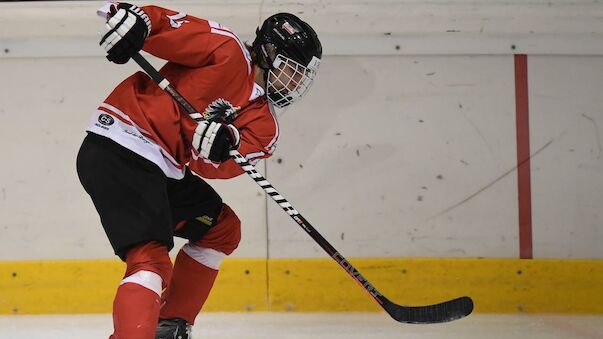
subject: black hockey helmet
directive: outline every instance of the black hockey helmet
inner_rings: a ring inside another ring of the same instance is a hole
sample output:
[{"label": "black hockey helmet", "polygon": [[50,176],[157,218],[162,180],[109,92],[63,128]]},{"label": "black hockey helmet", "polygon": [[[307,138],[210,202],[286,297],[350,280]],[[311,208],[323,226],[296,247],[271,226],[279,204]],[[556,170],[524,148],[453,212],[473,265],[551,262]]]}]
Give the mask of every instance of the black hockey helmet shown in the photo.
[{"label": "black hockey helmet", "polygon": [[[255,54],[259,59],[259,66],[265,69],[270,69],[275,56],[279,54],[283,55],[295,61],[304,66],[308,66],[314,56],[319,59],[322,57],[322,47],[317,35],[311,26],[293,14],[287,13],[278,13],[267,18],[263,23],[261,27],[256,30],[256,37],[252,44],[252,48]],[[274,46],[274,51],[266,51],[265,44],[270,44]]]},{"label": "black hockey helmet", "polygon": [[260,28],[256,29],[256,37],[252,44],[255,63],[265,71],[265,76],[267,97],[271,103],[280,108],[286,107],[303,96],[309,90],[320,64],[322,53],[322,46],[314,30],[306,23],[293,14],[285,13],[278,13],[267,18]]}]

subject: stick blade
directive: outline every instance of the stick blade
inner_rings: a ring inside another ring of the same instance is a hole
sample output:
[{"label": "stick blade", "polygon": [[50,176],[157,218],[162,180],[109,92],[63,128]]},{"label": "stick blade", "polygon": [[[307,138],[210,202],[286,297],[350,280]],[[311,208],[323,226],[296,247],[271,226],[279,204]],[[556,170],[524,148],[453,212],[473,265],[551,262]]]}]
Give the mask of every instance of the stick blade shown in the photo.
[{"label": "stick blade", "polygon": [[391,317],[398,321],[403,323],[420,324],[427,324],[448,322],[465,317],[472,313],[473,309],[473,302],[471,298],[465,296],[438,304],[423,306],[404,306],[398,305],[384,298],[383,303],[383,307]]}]

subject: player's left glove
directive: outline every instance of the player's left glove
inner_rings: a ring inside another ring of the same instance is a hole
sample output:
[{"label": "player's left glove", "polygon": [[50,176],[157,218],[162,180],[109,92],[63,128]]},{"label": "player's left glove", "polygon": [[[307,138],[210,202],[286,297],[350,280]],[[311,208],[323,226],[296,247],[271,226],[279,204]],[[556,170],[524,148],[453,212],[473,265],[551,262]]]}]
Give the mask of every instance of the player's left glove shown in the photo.
[{"label": "player's left glove", "polygon": [[234,149],[238,149],[240,142],[240,133],[234,125],[216,122],[200,121],[195,131],[192,142],[192,146],[197,150],[201,157],[208,159],[215,162],[224,162],[230,158],[229,152]]},{"label": "player's left glove", "polygon": [[118,3],[120,4],[111,6],[108,20],[106,26],[109,31],[101,38],[100,45],[108,52],[107,59],[110,61],[119,64],[124,64],[130,59],[132,55],[141,50],[144,44],[145,39],[151,33],[151,21],[147,14],[137,6],[125,3]]}]

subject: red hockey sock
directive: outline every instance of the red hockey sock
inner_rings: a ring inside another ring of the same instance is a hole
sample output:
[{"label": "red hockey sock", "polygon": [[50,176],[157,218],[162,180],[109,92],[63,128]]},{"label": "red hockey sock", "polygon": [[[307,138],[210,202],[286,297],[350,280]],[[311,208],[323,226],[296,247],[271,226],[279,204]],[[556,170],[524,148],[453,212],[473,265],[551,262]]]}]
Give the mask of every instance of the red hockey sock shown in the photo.
[{"label": "red hockey sock", "polygon": [[184,250],[180,250],[177,256],[171,281],[167,290],[164,294],[163,303],[160,313],[160,318],[178,318],[185,319],[189,324],[193,324],[195,319],[208,297],[210,291],[218,274],[218,270],[205,266],[189,256]]},{"label": "red hockey sock", "polygon": [[135,247],[128,251],[126,259],[127,268],[125,276],[117,290],[113,305],[113,312],[114,332],[112,338],[117,339],[154,339],[155,335],[160,306],[162,290],[171,277],[172,266],[166,247],[155,242],[149,242]]},{"label": "red hockey sock", "polygon": [[114,335],[114,339],[150,339],[154,338],[159,314],[160,303],[160,299],[159,295],[147,288],[135,283],[125,283],[120,286],[117,291],[113,306],[113,318],[115,330]]}]

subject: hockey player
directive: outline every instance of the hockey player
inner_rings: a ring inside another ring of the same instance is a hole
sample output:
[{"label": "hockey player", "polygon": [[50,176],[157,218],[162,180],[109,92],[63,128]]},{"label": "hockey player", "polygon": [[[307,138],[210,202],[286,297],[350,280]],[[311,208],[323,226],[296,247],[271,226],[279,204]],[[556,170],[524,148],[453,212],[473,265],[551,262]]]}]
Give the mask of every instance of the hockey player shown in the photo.
[{"label": "hockey player", "polygon": [[[127,265],[125,274],[117,290],[113,306],[114,332],[111,339],[189,338],[190,329],[209,294],[223,258],[235,250],[240,240],[240,221],[232,210],[203,178],[229,179],[244,172],[228,155],[231,149],[236,149],[252,163],[268,157],[274,152],[280,131],[272,107],[286,107],[304,95],[313,81],[322,55],[321,45],[314,30],[293,14],[281,13],[269,17],[256,32],[252,46],[245,45],[233,32],[217,23],[155,6],[140,7],[124,3],[112,3],[105,8],[108,31],[99,44],[107,51],[107,60],[119,64],[126,63],[134,53],[142,50],[168,61],[160,71],[183,96],[201,112],[192,118],[144,73],[137,72],[120,83],[93,114],[77,158],[77,169],[80,181],[97,209],[105,232],[115,252]],[[173,246],[173,235],[190,240],[178,253],[173,266],[167,253]]]}]

